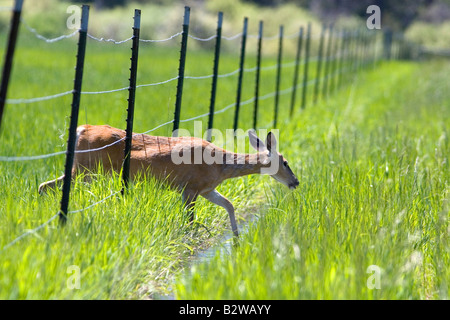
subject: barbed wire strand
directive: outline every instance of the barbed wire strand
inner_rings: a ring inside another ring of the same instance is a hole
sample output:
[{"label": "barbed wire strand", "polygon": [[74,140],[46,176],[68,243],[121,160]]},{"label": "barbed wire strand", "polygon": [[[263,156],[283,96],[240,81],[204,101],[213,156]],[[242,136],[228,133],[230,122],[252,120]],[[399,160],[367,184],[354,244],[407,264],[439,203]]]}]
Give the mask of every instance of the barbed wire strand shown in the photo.
[{"label": "barbed wire strand", "polygon": [[69,90],[71,91],[68,91],[52,95],[41,97],[26,99],[6,99],[6,103],[9,104],[28,104],[32,103],[37,102],[54,99],[60,97],[74,93],[73,92],[73,90]]},{"label": "barbed wire strand", "polygon": [[55,38],[48,38],[40,34],[33,28],[22,18],[21,19],[22,24],[26,27],[27,31],[28,30],[32,33],[39,39],[44,41],[48,43],[53,43],[61,40],[70,38],[76,35],[79,31],[79,29],[76,30],[70,34],[66,35],[62,35]]},{"label": "barbed wire strand", "polygon": [[[58,213],[54,215],[48,220],[37,227],[24,233],[10,242],[4,246],[0,252],[5,250],[12,246],[19,241],[29,235],[34,234],[49,224],[59,216],[59,213]],[[87,210],[104,202],[108,199],[116,195],[122,191],[118,191],[113,193],[112,193],[108,196],[84,208],[77,210],[72,211],[68,211],[68,214],[73,214],[82,212]]]},{"label": "barbed wire strand", "polygon": [[[53,43],[61,40],[70,38],[76,35],[79,32],[79,28],[70,34],[66,35],[62,35],[54,38],[48,38],[37,32],[37,30],[29,25],[24,18],[21,18],[21,23],[25,26],[27,30],[34,34],[37,38],[44,41],[48,43]],[[109,42],[115,44],[120,44],[125,43],[133,39],[132,37],[122,40],[117,40],[110,38],[107,39],[103,37],[97,37],[93,35],[88,33],[87,36],[92,39],[99,42]],[[140,39],[139,42],[151,42],[155,43],[168,41],[182,34],[182,32],[178,32],[165,39]]]},{"label": "barbed wire strand", "polygon": [[22,239],[31,234],[33,234],[43,228],[58,217],[59,214],[55,214],[55,215],[45,222],[37,227],[24,233],[7,244],[2,248],[2,252],[3,251],[7,249]]},{"label": "barbed wire strand", "polygon": [[158,39],[154,40],[150,39],[142,39],[138,40],[141,42],[148,43],[154,43],[165,42],[173,39],[181,35],[184,32],[178,32],[168,38],[164,39]]},{"label": "barbed wire strand", "polygon": [[116,44],[121,44],[129,41],[133,39],[133,37],[127,38],[128,39],[118,41],[113,39],[106,39],[102,37],[100,38],[94,36],[88,33],[87,36],[92,39],[99,42],[110,42]]}]

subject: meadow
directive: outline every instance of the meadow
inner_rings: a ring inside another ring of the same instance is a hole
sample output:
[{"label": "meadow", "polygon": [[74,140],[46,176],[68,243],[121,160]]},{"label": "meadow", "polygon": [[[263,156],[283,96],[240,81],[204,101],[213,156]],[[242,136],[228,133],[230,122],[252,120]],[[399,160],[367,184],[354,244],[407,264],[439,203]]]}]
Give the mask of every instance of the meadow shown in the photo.
[{"label": "meadow", "polygon": [[[239,223],[246,225],[238,246],[221,250],[222,237],[230,227],[226,211],[201,199],[196,204],[196,223],[190,226],[179,195],[150,178],[135,182],[125,196],[114,196],[84,211],[70,214],[68,223],[63,229],[55,222],[9,246],[21,234],[42,224],[59,211],[60,191],[41,196],[37,192],[39,183],[61,176],[64,166],[64,155],[34,161],[0,162],[0,297],[4,299],[123,299],[160,298],[166,295],[187,299],[448,299],[449,261],[448,234],[449,196],[448,129],[450,95],[445,87],[450,66],[446,61],[410,62],[394,61],[382,63],[358,74],[347,74],[348,83],[327,99],[312,106],[310,87],[307,108],[301,111],[297,103],[293,117],[289,116],[290,94],[280,95],[280,150],[300,180],[300,186],[293,192],[266,176],[249,176],[224,183],[218,190],[235,204]],[[30,104],[7,104],[1,130],[0,156],[26,156],[65,151],[71,95]],[[73,84],[76,44],[73,38],[48,45],[22,29],[15,60],[9,99],[41,97],[71,90]],[[83,92],[92,92],[128,87],[130,43],[116,45],[88,40]],[[175,100],[176,80],[165,84],[137,88],[134,132],[144,132],[172,119]],[[110,93],[82,95],[79,123],[105,124],[125,128],[127,90]],[[175,77],[178,65],[178,50],[168,45],[141,44],[137,84],[157,83]],[[90,185],[78,179],[72,189],[69,211],[78,211],[121,189],[120,176],[103,176],[99,167],[99,174]],[[186,119],[208,112],[210,86],[209,79],[186,79],[181,118]],[[208,76],[212,70],[213,50],[188,51],[186,76]],[[216,111],[234,102],[237,75],[219,79]],[[219,74],[226,74],[238,69],[239,39],[235,46],[222,54]],[[260,102],[259,124],[269,125],[273,115],[273,95]],[[267,68],[262,73],[261,96],[275,91],[275,69]],[[233,107],[215,117],[215,127],[224,130],[233,126]],[[252,99],[254,92],[254,71],[244,74],[243,102]],[[367,268],[373,264],[380,268],[380,289],[369,289]],[[239,128],[250,129],[252,103],[242,106]],[[292,86],[293,67],[283,67],[281,90]],[[216,246],[218,250],[208,260],[193,262],[193,258],[207,248]],[[74,289],[70,284],[73,269],[81,271],[80,286]],[[277,62],[275,54],[266,54],[261,65],[271,67]],[[150,134],[170,136],[172,125],[165,125]],[[249,53],[245,68],[255,67],[255,56]],[[182,122],[182,127],[193,131],[191,122]],[[310,80],[315,77],[315,66],[312,62]],[[289,63],[294,57],[286,54],[284,62]],[[255,47],[256,39],[249,39],[249,47]],[[200,119],[206,128],[205,117]]]},{"label": "meadow", "polygon": [[376,69],[357,77],[351,88],[340,93],[328,101],[306,110],[284,126],[282,150],[294,165],[301,184],[293,193],[280,186],[266,187],[268,208],[247,230],[238,248],[219,250],[203,263],[196,264],[176,283],[176,298],[185,299],[447,299],[449,292],[449,176],[449,96],[445,86],[449,64],[444,61],[427,62],[396,62],[384,63]]},{"label": "meadow", "polygon": [[[36,160],[1,162],[1,224],[2,270],[0,296],[6,299],[64,299],[69,298],[102,299],[147,297],[168,292],[168,282],[193,253],[217,240],[229,224],[226,212],[202,200],[197,201],[195,228],[190,227],[182,209],[180,196],[155,182],[146,180],[135,183],[125,197],[112,197],[100,205],[70,216],[67,228],[59,229],[57,221],[9,246],[18,237],[47,221],[59,211],[60,191],[41,196],[37,192],[39,183],[58,177],[64,170],[64,155]],[[76,37],[53,43],[44,43],[23,27],[17,46],[8,100],[1,129],[2,139],[0,153],[3,157],[32,156],[64,151],[66,146],[71,100],[70,94],[58,98],[30,103],[20,103],[17,99],[29,99],[70,91],[73,85],[76,45]],[[78,123],[106,124],[125,129],[127,90],[110,93],[94,94],[90,92],[128,87],[130,43],[116,45],[88,39],[82,99]],[[175,102],[176,80],[161,85],[142,87],[137,89],[134,132],[143,132],[172,120]],[[143,43],[140,48],[138,84],[152,84],[176,77],[179,53],[173,44],[149,45]],[[91,184],[75,183],[71,195],[69,211],[81,210],[121,189],[120,177],[99,177]],[[210,81],[206,79],[186,79],[181,120],[207,113],[209,106]],[[259,177],[250,177],[225,184],[220,190],[227,195],[237,208],[257,207],[263,190],[258,198],[250,186],[260,181]],[[204,76],[212,73],[213,51],[200,50],[187,53],[186,76]],[[237,73],[219,80],[216,111],[235,102]],[[275,91],[275,56],[267,55],[261,65],[270,67],[262,74],[267,80],[261,84],[261,95]],[[219,72],[224,75],[239,68],[239,40],[229,40],[235,42],[235,51],[223,52]],[[233,124],[234,108],[229,108],[215,118],[215,127],[224,130]],[[273,96],[261,102],[260,123],[270,123],[273,115]],[[255,72],[250,71],[246,73],[242,102],[253,98]],[[81,271],[81,289],[77,290],[68,289],[67,282],[73,265]],[[239,127],[248,129],[251,122],[251,106],[249,102],[242,109]],[[282,89],[292,87],[293,68],[286,68]],[[151,132],[155,135],[171,136],[172,125],[167,125]],[[248,56],[245,68],[255,67],[256,56]],[[182,122],[182,127],[193,132],[194,122]],[[205,129],[208,117],[199,118]],[[288,109],[284,108],[281,117],[287,117]],[[180,37],[171,40],[179,43]],[[255,38],[248,43],[254,46]],[[3,33],[2,43],[7,42]]]}]

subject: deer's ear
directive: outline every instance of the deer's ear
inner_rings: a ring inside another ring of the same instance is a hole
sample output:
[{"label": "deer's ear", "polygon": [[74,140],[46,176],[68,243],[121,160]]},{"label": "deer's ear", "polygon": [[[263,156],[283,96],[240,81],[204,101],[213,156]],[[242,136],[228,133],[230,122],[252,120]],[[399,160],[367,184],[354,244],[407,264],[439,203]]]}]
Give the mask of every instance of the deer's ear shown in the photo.
[{"label": "deer's ear", "polygon": [[254,130],[249,130],[248,132],[250,144],[256,151],[261,152],[267,150],[265,145],[263,141],[260,139],[259,139]]},{"label": "deer's ear", "polygon": [[269,152],[272,152],[272,150],[276,151],[276,147],[277,143],[275,136],[272,132],[269,132],[266,139],[267,150],[269,150]]}]

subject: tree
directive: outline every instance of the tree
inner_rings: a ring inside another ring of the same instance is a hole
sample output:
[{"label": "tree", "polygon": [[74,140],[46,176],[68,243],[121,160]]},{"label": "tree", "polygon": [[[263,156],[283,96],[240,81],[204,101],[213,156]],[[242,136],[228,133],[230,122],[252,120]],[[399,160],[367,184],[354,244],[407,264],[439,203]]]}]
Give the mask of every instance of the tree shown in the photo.
[{"label": "tree", "polygon": [[101,9],[111,8],[117,6],[122,6],[126,4],[127,0],[95,0],[95,4],[96,8]]},{"label": "tree", "polygon": [[400,1],[388,0],[302,0],[247,0],[245,1],[256,3],[260,5],[276,6],[286,3],[294,3],[315,13],[323,19],[333,19],[341,15],[356,15],[364,18],[368,17],[366,11],[369,5],[378,5],[381,10],[381,18],[384,24],[396,29],[405,29],[416,19],[433,4],[439,2],[443,5],[450,6],[449,0],[404,0]]}]

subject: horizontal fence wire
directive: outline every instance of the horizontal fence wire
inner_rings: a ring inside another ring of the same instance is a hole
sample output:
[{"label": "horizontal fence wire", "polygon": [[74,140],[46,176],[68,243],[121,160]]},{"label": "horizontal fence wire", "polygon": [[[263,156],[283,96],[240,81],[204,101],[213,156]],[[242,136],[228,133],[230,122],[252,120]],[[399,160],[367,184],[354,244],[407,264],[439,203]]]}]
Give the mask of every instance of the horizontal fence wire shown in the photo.
[{"label": "horizontal fence wire", "polygon": [[[48,38],[38,33],[36,29],[32,28],[22,17],[21,21],[27,30],[34,34],[37,38],[44,41],[48,43],[53,43],[61,40],[70,38],[74,36],[78,33],[78,29],[71,33],[72,34],[63,35],[53,38]],[[111,38],[97,37],[93,35],[88,33],[87,35],[89,38],[99,42],[103,42],[117,44],[122,44],[132,40],[132,36],[123,40],[116,40]],[[164,39],[141,39],[138,41],[145,43],[157,43],[169,41],[179,36],[184,32],[180,31]],[[206,42],[215,39],[218,35],[213,35],[207,38],[202,38],[189,34],[188,36],[194,40]],[[221,36],[221,39],[227,40],[231,41],[242,37],[242,32],[232,36]],[[262,39],[266,41],[276,40],[279,39],[279,34],[271,36],[264,36]],[[334,36],[337,38],[348,38],[352,37],[356,34],[356,30],[345,35],[340,35]],[[289,35],[284,36],[285,39],[291,39],[295,38],[299,36],[299,32],[296,32]],[[310,38],[315,40],[321,36],[318,34],[312,34]],[[0,9],[0,11],[8,11],[13,9],[9,7],[0,7],[5,9]],[[253,38],[258,38],[258,35],[250,34],[246,37]]]},{"label": "horizontal fence wire", "polygon": [[[42,229],[49,224],[59,216],[59,212],[45,222],[40,225],[37,227],[24,233],[10,242],[4,246],[3,247],[0,252],[7,249],[29,235],[37,233],[38,231]],[[69,211],[68,214],[73,214],[82,212],[92,208],[104,202],[108,199],[120,193],[120,191],[117,191],[102,199],[84,208],[72,211]]]},{"label": "horizontal fence wire", "polygon": [[12,157],[6,156],[0,156],[0,162],[8,162],[23,161],[27,161],[38,160],[52,157],[64,154],[67,152],[65,151],[59,151],[61,152],[56,152],[48,154],[39,155],[33,156],[10,156]]},{"label": "horizontal fence wire", "polygon": [[92,39],[99,42],[109,42],[115,44],[120,44],[125,43],[131,40],[132,40],[133,37],[130,37],[126,39],[118,41],[119,40],[110,39],[106,39],[102,37],[100,38],[94,36],[88,33],[87,36]]},{"label": "horizontal fence wire", "polygon": [[108,199],[120,193],[122,191],[117,191],[113,193],[112,193],[108,196],[88,206],[84,208],[72,211],[68,211],[68,214],[73,214],[85,211],[94,207],[104,202]]},{"label": "horizontal fence wire", "polygon": [[28,104],[43,101],[49,100],[57,98],[68,95],[73,93],[73,90],[69,90],[71,91],[68,91],[52,95],[41,97],[32,98],[26,99],[6,99],[6,103],[9,104]]},{"label": "horizontal fence wire", "polygon": [[[195,40],[205,42],[210,41],[217,38],[217,34],[211,36],[207,38],[201,38],[190,34],[187,36]],[[244,34],[241,32],[237,34],[232,36],[226,36],[222,35],[221,38],[222,39],[230,41],[233,40],[240,38]]]},{"label": "horizontal fence wire", "polygon": [[12,246],[19,241],[29,235],[34,234],[49,224],[59,216],[59,213],[53,216],[48,220],[42,224],[35,228],[24,233],[7,244],[2,248],[2,251],[7,249]]},{"label": "horizontal fence wire", "polygon": [[48,43],[53,43],[61,40],[70,38],[78,34],[79,30],[79,29],[76,30],[70,34],[66,35],[62,35],[54,38],[48,38],[38,33],[35,28],[30,27],[28,23],[22,18],[21,19],[21,23],[25,26],[27,30],[34,34],[37,38],[44,41]]},{"label": "horizontal fence wire", "polygon": [[[53,99],[68,95],[73,93],[73,90],[60,93],[42,97],[32,98],[27,99],[25,98],[7,99],[6,102],[8,104],[26,104],[44,101]],[[90,95],[97,94],[102,94],[118,92],[128,90],[130,87],[125,87],[121,88],[101,91],[82,91],[81,94],[86,94]],[[178,76],[159,82],[146,84],[137,85],[136,88],[144,87],[161,85],[177,80]],[[208,79],[213,77],[213,73],[209,75],[201,76],[185,76],[184,79],[193,79],[197,80],[204,79]],[[218,75],[219,78],[225,78],[239,73],[240,68],[228,73]],[[265,71],[275,69],[278,67],[275,63],[274,65],[262,67],[260,70]],[[295,64],[295,62],[283,63],[282,66],[284,68],[293,67]],[[257,67],[243,69],[246,72],[253,72],[257,70]],[[314,58],[310,61],[313,61],[318,58]]]},{"label": "horizontal fence wire", "polygon": [[[35,37],[48,43],[51,43],[70,38],[76,35],[79,31],[79,28],[70,34],[66,35],[62,35],[54,38],[48,38],[37,32],[37,30],[33,28],[21,17],[21,21],[28,31],[35,35]],[[103,42],[117,44],[122,44],[132,40],[132,36],[123,40],[116,40],[111,38],[97,37],[93,35],[88,33],[87,36],[91,39],[99,42]],[[145,43],[159,43],[169,41],[179,36],[184,32],[180,31],[164,39],[139,39],[140,42]],[[206,42],[215,39],[218,35],[214,35],[207,38],[202,38],[192,35],[187,35],[191,38],[200,41]],[[242,32],[232,36],[221,36],[222,39],[231,41],[239,38],[242,36]],[[4,11],[13,9],[8,7]]]},{"label": "horizontal fence wire", "polygon": [[140,42],[149,43],[154,43],[165,42],[173,39],[181,35],[182,35],[183,32],[178,32],[165,39],[158,39],[154,40],[150,39],[139,39]]}]

